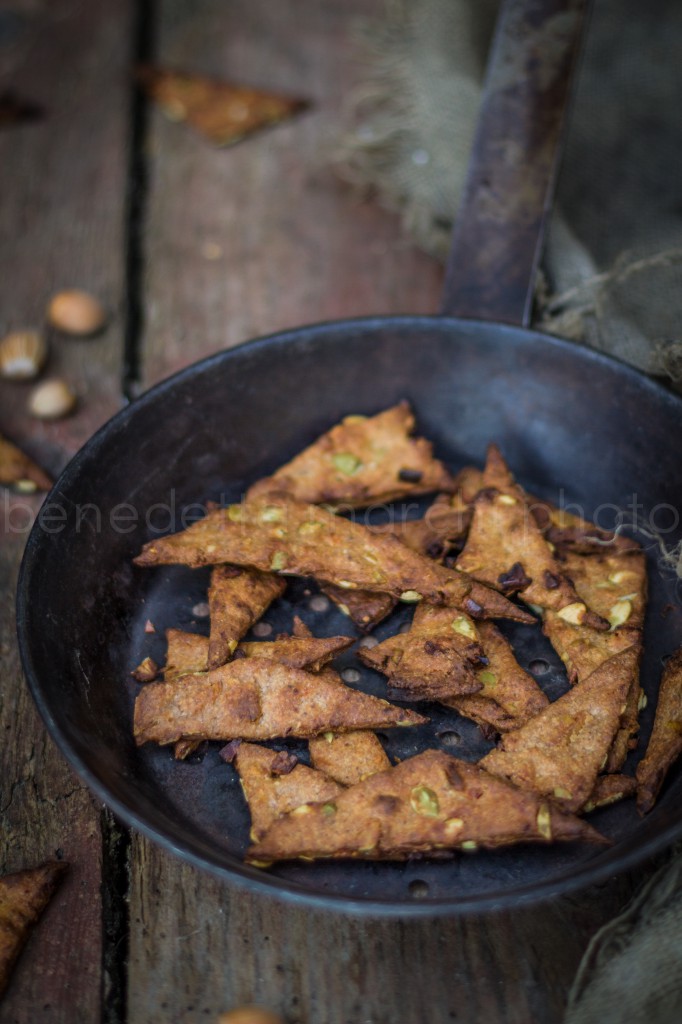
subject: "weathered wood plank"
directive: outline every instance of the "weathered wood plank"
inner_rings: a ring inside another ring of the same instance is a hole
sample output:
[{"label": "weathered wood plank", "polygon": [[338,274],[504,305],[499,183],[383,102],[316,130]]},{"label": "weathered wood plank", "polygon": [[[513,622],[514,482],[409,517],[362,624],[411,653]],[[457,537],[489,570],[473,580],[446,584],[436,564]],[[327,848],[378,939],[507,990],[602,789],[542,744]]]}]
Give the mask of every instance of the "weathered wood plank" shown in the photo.
[{"label": "weathered wood plank", "polygon": [[[41,325],[47,300],[59,288],[81,286],[99,295],[111,313],[108,329],[94,341],[76,341],[50,334],[51,352],[46,373],[66,377],[76,385],[81,400],[76,415],[58,424],[40,424],[24,412],[30,386],[0,382],[0,428],[54,473],[119,405],[124,271],[124,222],[133,0],[102,0],[92,5],[57,0],[49,4],[23,4],[0,39],[0,73],[3,85],[45,107],[46,119],[0,132],[0,163],[3,181],[0,204],[0,333],[12,328]],[[73,866],[24,952],[0,1010],[0,1020],[19,1024],[40,1019],[49,1023],[99,1021],[102,995],[101,810],[48,738],[22,676],[15,637],[14,596],[18,568],[29,522],[38,511],[40,499],[11,497],[0,488],[0,778],[0,870],[4,872],[39,863],[59,852]]]},{"label": "weathered wood plank", "polygon": [[[378,2],[236,2],[167,0],[161,6],[159,59],[165,64],[312,96],[317,108],[299,120],[224,152],[213,150],[184,126],[169,124],[153,113],[149,143],[150,187],[146,239],[144,381],[147,385],[201,356],[257,334],[324,318],[376,312],[431,312],[437,308],[441,271],[402,239],[396,219],[351,197],[322,166],[321,151],[339,125],[339,106],[352,76],[348,32],[353,14],[379,13]],[[130,1024],[204,1020],[233,1005],[256,1000],[281,1011],[289,1022],[404,1024],[425,1020],[438,1024],[456,1020],[502,1024],[559,1021],[567,989],[591,933],[618,910],[633,888],[628,878],[555,905],[487,917],[433,922],[376,922],[299,910],[235,890],[177,861],[138,836],[133,838],[128,1017]]]},{"label": "weathered wood plank", "polygon": [[617,912],[630,895],[635,879],[624,877],[570,899],[485,917],[429,921],[374,921],[293,908],[263,897],[244,894],[188,866],[172,862],[139,838],[134,843],[134,883],[131,906],[131,961],[129,1022],[163,1024],[170,1019],[189,1021],[211,1020],[224,1009],[254,1001],[274,1008],[291,1024],[322,1022],[326,1024],[411,1024],[427,1020],[432,1024],[448,1024],[452,1021],[516,1024],[562,1021],[566,993],[591,934]]},{"label": "weathered wood plank", "polygon": [[340,109],[356,71],[351,59],[350,31],[355,16],[381,10],[376,0],[280,3],[206,0],[193,4],[169,0],[162,4],[158,59],[165,65],[218,76],[310,98],[315,106],[301,117],[226,150],[216,150],[186,126],[169,123],[160,112],[153,112],[148,150],[150,190],[146,232],[144,380],[148,385],[202,356],[271,331],[336,317],[391,312],[434,312],[438,305],[441,271],[434,261],[405,242],[396,218],[370,202],[360,202],[325,166],[326,155],[340,127]]}]

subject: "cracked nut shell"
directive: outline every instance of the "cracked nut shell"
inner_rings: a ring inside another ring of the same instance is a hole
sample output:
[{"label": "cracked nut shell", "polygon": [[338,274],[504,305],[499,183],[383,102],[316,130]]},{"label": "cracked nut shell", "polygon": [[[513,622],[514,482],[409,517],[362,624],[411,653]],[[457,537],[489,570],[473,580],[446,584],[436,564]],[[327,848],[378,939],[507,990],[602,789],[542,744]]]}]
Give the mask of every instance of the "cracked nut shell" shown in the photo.
[{"label": "cracked nut shell", "polygon": [[69,384],[60,379],[51,379],[40,384],[33,390],[28,402],[28,410],[30,414],[40,419],[49,420],[57,419],[67,416],[74,409],[76,402],[76,394]]},{"label": "cracked nut shell", "polygon": [[40,372],[45,362],[47,355],[47,347],[44,339],[39,332],[31,330],[17,330],[9,333],[0,341],[0,376],[6,379],[22,381],[35,378]]}]

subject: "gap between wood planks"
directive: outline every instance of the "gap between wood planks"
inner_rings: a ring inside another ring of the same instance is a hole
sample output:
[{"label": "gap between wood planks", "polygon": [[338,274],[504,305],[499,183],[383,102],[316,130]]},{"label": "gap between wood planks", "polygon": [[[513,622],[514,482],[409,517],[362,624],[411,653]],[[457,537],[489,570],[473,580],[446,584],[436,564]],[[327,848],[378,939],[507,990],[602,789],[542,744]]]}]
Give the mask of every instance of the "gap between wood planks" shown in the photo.
[{"label": "gap between wood planks", "polygon": [[[136,83],[135,73],[139,66],[153,61],[156,48],[157,9],[155,0],[136,0],[130,91],[130,128],[125,217],[124,290],[126,298],[121,387],[124,399],[131,402],[139,392],[140,364],[140,345],[144,324],[144,235],[148,189],[148,169],[145,151],[147,139],[149,102]],[[104,807],[100,819],[102,851],[102,1024],[126,1024],[128,989],[127,983],[130,919],[129,907],[131,832]]]},{"label": "gap between wood planks", "polygon": [[149,102],[136,83],[135,74],[138,67],[152,62],[156,53],[156,41],[157,9],[156,0],[137,0],[133,63],[131,71],[131,96],[130,115],[131,125],[125,221],[125,292],[126,298],[122,379],[122,391],[126,400],[131,401],[139,394],[140,372],[140,344],[144,326],[144,237],[149,180],[146,150],[149,115]]}]

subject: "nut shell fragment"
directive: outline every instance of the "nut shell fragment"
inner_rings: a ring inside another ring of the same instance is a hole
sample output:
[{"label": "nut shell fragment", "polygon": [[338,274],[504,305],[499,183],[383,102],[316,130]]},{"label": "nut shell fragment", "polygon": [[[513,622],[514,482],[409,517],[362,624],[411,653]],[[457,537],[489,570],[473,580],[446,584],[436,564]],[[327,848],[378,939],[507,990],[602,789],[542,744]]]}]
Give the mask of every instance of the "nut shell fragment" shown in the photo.
[{"label": "nut shell fragment", "polygon": [[69,384],[60,379],[51,379],[42,383],[35,388],[28,401],[28,411],[35,417],[46,420],[55,420],[66,416],[72,412],[76,404],[76,394]]},{"label": "nut shell fragment", "polygon": [[29,330],[12,331],[0,341],[0,375],[6,379],[19,381],[32,379],[38,376],[47,358],[47,346],[40,332]]}]

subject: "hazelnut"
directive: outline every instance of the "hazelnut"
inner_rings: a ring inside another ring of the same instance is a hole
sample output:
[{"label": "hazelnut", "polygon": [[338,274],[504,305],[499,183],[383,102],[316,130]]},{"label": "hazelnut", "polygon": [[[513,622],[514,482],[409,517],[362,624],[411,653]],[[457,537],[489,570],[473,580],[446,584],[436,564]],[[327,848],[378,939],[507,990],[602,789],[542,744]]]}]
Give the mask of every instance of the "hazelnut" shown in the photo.
[{"label": "hazelnut", "polygon": [[67,415],[74,409],[76,402],[76,395],[71,386],[61,379],[50,379],[37,386],[30,395],[28,403],[28,410],[30,414],[38,418],[47,420],[58,419]]},{"label": "hazelnut", "polygon": [[73,289],[59,292],[53,296],[48,306],[47,313],[48,322],[55,328],[61,332],[78,336],[89,336],[101,330],[106,320],[106,314],[100,302],[93,296],[82,290]]}]

